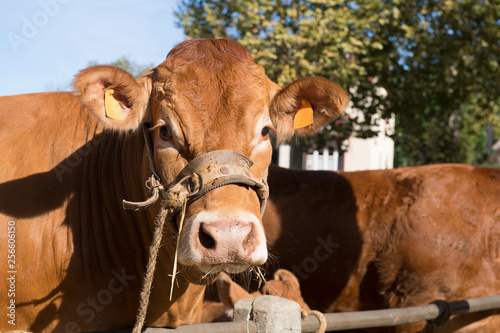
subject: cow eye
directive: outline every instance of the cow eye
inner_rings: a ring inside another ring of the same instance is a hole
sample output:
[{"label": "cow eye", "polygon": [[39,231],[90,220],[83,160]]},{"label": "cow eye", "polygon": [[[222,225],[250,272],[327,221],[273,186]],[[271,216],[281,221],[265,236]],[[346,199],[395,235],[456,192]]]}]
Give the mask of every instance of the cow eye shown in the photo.
[{"label": "cow eye", "polygon": [[165,125],[163,125],[159,127],[160,135],[161,138],[165,140],[170,140],[172,138],[172,134],[169,127]]},{"label": "cow eye", "polygon": [[263,128],[261,134],[264,137],[268,135],[270,130],[271,129],[267,126]]}]

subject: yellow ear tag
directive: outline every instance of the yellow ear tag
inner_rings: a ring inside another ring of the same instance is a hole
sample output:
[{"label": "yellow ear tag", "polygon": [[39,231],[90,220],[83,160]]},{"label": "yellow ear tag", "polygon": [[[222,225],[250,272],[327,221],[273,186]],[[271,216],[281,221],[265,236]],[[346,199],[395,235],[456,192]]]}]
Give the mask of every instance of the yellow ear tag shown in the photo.
[{"label": "yellow ear tag", "polygon": [[313,122],[313,110],[311,105],[309,101],[305,100],[302,100],[302,106],[297,112],[294,118],[293,123],[293,129],[298,129],[311,125]]},{"label": "yellow ear tag", "polygon": [[120,119],[120,120],[124,118],[122,109],[118,102],[117,101],[112,95],[113,95],[114,91],[113,89],[109,89],[105,91],[105,97],[104,101],[105,107],[105,112],[107,117],[113,119]]}]

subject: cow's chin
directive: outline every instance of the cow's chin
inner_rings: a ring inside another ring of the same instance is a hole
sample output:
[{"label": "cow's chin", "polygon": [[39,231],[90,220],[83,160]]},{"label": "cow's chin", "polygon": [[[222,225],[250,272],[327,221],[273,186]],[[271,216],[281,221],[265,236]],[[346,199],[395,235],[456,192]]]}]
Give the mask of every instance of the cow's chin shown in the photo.
[{"label": "cow's chin", "polygon": [[200,285],[208,285],[214,283],[217,277],[220,272],[224,272],[230,274],[236,274],[241,273],[245,271],[254,266],[249,264],[231,263],[225,264],[196,264],[186,265],[180,264],[179,271],[184,272],[184,276],[192,283]]},{"label": "cow's chin", "polygon": [[247,264],[231,263],[227,263],[227,264],[205,265],[199,265],[196,267],[204,273],[210,275],[214,274],[215,275],[221,272],[224,272],[230,274],[237,274],[242,272],[246,270],[251,266]]}]

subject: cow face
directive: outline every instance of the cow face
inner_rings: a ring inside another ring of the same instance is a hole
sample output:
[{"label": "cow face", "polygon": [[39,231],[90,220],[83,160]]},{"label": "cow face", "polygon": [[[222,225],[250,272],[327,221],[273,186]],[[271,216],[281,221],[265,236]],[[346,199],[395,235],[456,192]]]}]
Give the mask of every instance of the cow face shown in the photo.
[{"label": "cow face", "polygon": [[[297,134],[301,135],[313,132],[326,122],[339,115],[347,103],[346,93],[336,84],[322,78],[308,78],[297,80],[282,89],[268,79],[261,67],[255,64],[247,50],[235,42],[224,40],[203,39],[186,41],[172,49],[164,63],[146,73],[136,81],[128,73],[110,66],[97,66],[84,70],[76,77],[74,85],[83,104],[107,126],[119,131],[136,130],[144,121],[151,124],[154,149],[154,166],[164,185],[170,184],[181,170],[194,158],[210,151],[231,150],[244,154],[254,162],[249,171],[254,178],[266,177],[272,151],[269,135],[270,131],[276,131],[279,139],[285,139]],[[205,273],[217,273],[222,270],[237,274],[252,265],[262,265],[267,259],[266,243],[260,215],[260,202],[255,190],[246,186],[232,184],[218,188],[208,193],[188,207],[184,227],[179,236],[179,262],[186,266],[193,266]],[[312,105],[313,123],[304,128],[293,130],[292,122],[304,99]],[[121,109],[122,119],[113,119],[106,115],[104,99],[105,91],[112,88],[114,95]]]}]

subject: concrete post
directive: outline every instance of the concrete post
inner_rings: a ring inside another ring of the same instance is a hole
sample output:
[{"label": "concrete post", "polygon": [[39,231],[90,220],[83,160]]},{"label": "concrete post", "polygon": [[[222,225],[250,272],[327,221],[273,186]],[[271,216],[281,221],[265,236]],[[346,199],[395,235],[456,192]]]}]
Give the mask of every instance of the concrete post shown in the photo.
[{"label": "concrete post", "polygon": [[251,320],[256,323],[259,333],[263,332],[268,333],[294,332],[301,333],[301,323],[300,306],[296,302],[286,299],[274,296],[260,296],[254,298],[244,299],[239,301],[235,304],[233,321],[242,321]]}]

